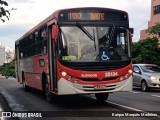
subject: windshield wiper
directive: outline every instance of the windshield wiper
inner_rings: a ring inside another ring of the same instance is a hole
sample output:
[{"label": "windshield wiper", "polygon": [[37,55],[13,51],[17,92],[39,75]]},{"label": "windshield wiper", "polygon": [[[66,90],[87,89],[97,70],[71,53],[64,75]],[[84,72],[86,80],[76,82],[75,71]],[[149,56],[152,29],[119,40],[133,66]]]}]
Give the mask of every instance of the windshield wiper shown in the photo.
[{"label": "windshield wiper", "polygon": [[93,37],[95,50],[96,52],[96,48],[95,35],[95,30],[93,28]]},{"label": "windshield wiper", "polygon": [[83,26],[79,23],[77,21],[76,26],[84,32],[91,40],[96,41],[93,39],[95,39]]},{"label": "windshield wiper", "polygon": [[93,37],[82,25],[78,22],[77,21],[76,26],[84,32],[90,39],[94,41],[95,51],[96,49],[95,36],[94,28],[93,31]]}]

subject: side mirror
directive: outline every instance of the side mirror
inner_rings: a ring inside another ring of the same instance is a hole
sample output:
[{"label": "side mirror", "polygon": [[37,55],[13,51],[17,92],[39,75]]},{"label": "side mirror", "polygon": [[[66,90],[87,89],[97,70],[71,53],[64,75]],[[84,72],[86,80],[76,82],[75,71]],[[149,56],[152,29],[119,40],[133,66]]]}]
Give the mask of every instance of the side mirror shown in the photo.
[{"label": "side mirror", "polygon": [[52,28],[52,39],[54,39],[54,40],[58,38],[58,32],[59,30],[57,25],[53,25]]},{"label": "side mirror", "polygon": [[134,32],[134,28],[129,28],[130,33],[133,34]]},{"label": "side mirror", "polygon": [[133,36],[130,32],[130,41],[131,47],[133,45],[133,41],[132,40]]},{"label": "side mirror", "polygon": [[135,73],[140,74],[141,73],[139,69],[134,70]]}]

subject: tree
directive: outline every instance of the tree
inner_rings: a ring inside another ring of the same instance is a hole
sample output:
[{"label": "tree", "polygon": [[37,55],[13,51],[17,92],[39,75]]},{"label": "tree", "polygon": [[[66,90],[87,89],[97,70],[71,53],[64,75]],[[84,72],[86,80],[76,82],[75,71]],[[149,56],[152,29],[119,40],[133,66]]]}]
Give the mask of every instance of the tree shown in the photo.
[{"label": "tree", "polygon": [[158,35],[159,38],[160,36],[160,23],[155,23],[155,25],[149,28],[148,31],[150,34],[154,34]]},{"label": "tree", "polygon": [[4,8],[4,6],[8,6],[8,3],[6,1],[0,0],[0,20],[4,22],[5,22],[4,18],[2,17],[6,17],[9,21],[10,14],[9,11]]},{"label": "tree", "polygon": [[155,37],[151,38],[149,38],[142,40],[141,40],[133,44],[132,51],[133,64],[134,63],[147,63],[160,65],[160,48],[158,48],[158,39]]},{"label": "tree", "polygon": [[2,66],[0,66],[0,74],[2,74],[4,76],[11,76],[16,77],[15,70],[15,60],[11,61],[10,63],[6,63]]},{"label": "tree", "polygon": [[156,24],[148,29],[149,33],[152,34],[156,34],[158,39],[158,48],[160,48],[160,23],[156,23]]}]

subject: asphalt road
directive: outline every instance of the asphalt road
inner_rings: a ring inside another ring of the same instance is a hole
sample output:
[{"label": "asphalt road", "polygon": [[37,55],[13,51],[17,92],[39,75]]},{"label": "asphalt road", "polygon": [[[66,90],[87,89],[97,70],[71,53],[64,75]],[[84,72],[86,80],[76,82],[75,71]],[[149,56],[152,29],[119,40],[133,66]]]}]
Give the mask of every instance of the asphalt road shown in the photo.
[{"label": "asphalt road", "polygon": [[[140,88],[135,88],[133,91],[129,92],[125,92],[111,93],[108,99],[105,103],[98,103],[95,98],[94,95],[83,95],[65,96],[61,96],[56,103],[48,103],[44,98],[41,92],[36,90],[28,91],[30,92],[25,92],[20,84],[14,79],[0,79],[0,92],[4,97],[7,101],[10,109],[13,111],[25,113],[32,112],[37,112],[41,113],[43,117],[41,118],[32,118],[20,117],[17,119],[22,120],[55,120],[82,120],[80,119],[87,120],[118,120],[116,119],[125,120],[156,120],[160,119],[159,114],[160,116],[160,90],[155,90],[148,92],[141,92]],[[4,103],[0,101],[0,103],[2,107]],[[144,114],[138,113],[141,112],[146,114],[144,118]],[[51,117],[44,117],[45,113],[46,115]]]}]

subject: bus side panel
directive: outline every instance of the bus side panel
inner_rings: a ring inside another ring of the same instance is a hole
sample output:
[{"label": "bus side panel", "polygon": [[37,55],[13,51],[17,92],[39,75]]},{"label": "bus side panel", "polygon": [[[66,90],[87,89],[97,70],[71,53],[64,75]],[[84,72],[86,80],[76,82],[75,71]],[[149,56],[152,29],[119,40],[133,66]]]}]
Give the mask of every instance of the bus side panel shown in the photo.
[{"label": "bus side panel", "polygon": [[26,84],[31,87],[33,87],[33,81],[32,83],[33,80],[33,76],[32,78],[33,74],[29,72],[25,72],[24,74],[25,76]]},{"label": "bus side panel", "polygon": [[32,58],[28,58],[20,60],[20,65],[21,77],[23,73],[24,74],[24,78],[26,82],[27,85],[31,87],[32,87],[32,78],[30,74],[33,72],[33,63]]},{"label": "bus side panel", "polygon": [[42,73],[44,72],[46,75],[49,74],[48,65],[48,55],[39,55],[41,56],[37,56],[33,57],[33,71],[34,75],[32,75],[32,76],[33,81],[32,82],[34,87],[38,89],[42,90]]}]

